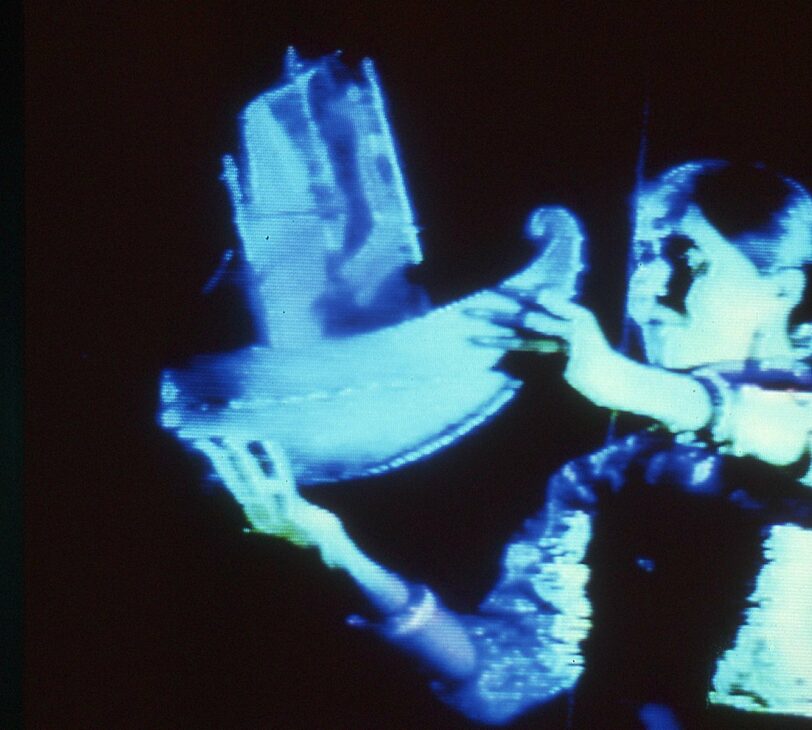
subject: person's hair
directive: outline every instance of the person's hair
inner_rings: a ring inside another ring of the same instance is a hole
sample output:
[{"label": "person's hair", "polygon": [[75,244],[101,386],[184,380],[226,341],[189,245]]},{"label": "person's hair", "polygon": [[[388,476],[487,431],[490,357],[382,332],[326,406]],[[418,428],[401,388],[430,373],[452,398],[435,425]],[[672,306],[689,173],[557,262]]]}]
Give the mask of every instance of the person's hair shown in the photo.
[{"label": "person's hair", "polygon": [[741,164],[718,160],[701,160],[682,164],[667,171],[643,190],[652,192],[670,189],[669,218],[676,220],[682,216],[689,205],[695,205],[716,230],[753,262],[759,271],[763,273],[786,267],[798,267],[812,263],[812,198],[806,189],[798,182],[770,171],[761,164]]}]

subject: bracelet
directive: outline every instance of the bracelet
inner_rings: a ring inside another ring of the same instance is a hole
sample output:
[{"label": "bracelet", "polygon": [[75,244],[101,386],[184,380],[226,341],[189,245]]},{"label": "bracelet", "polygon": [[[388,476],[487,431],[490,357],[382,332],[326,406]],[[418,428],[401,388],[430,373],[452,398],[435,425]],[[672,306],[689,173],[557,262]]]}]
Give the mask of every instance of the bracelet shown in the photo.
[{"label": "bracelet", "polygon": [[730,388],[727,382],[718,374],[710,370],[706,370],[699,374],[693,373],[692,377],[703,386],[711,401],[711,417],[709,423],[700,431],[706,433],[717,443],[724,443],[728,441],[730,436],[729,421],[731,409],[730,396]]},{"label": "bracelet", "polygon": [[410,592],[417,593],[417,596],[411,597],[406,606],[388,618],[384,627],[387,633],[394,636],[403,636],[417,631],[425,626],[435,614],[438,604],[436,597],[433,592],[424,586],[416,586]]},{"label": "bracelet", "polygon": [[346,619],[346,623],[354,628],[371,629],[390,638],[404,637],[416,632],[428,624],[431,619],[435,616],[439,607],[439,603],[434,593],[425,586],[410,585],[409,590],[409,598],[405,606],[389,614],[383,622],[377,623],[355,614],[351,615]]}]

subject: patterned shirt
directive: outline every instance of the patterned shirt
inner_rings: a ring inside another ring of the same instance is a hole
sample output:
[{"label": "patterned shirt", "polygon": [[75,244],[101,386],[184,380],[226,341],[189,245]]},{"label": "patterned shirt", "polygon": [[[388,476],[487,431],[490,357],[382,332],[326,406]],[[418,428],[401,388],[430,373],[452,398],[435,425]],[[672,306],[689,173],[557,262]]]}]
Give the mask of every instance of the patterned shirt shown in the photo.
[{"label": "patterned shirt", "polygon": [[[565,691],[573,689],[589,663],[605,669],[614,661],[627,676],[609,678],[609,682],[633,701],[686,701],[673,687],[713,689],[710,700],[744,708],[812,715],[811,613],[792,616],[788,624],[775,625],[780,612],[767,608],[764,615],[754,613],[776,599],[763,594],[811,584],[808,566],[805,579],[791,568],[804,567],[793,549],[802,533],[808,544],[810,533],[797,525],[812,526],[812,498],[808,489],[780,470],[752,459],[729,457],[708,440],[678,438],[661,430],[635,434],[566,464],[548,483],[544,507],[510,542],[504,554],[500,579],[475,614],[460,617],[478,654],[478,672],[462,683],[436,682],[434,687],[444,700],[468,716],[482,722],[503,723]],[[736,589],[708,599],[700,611],[671,598],[682,591],[713,594],[714,583],[703,563],[736,566],[738,558],[729,541],[757,547],[767,527],[766,562],[754,550],[750,580],[762,569],[752,600],[759,602],[747,609],[748,574],[720,576],[720,584]],[[776,662],[763,647],[765,634],[789,630],[783,679],[768,690],[763,682]],[[674,673],[691,673],[690,663],[703,664],[696,656],[706,644],[729,648],[717,666],[698,666],[696,682],[673,682]],[[652,636],[659,642],[672,641],[681,631],[680,643],[660,651],[647,648]],[[591,634],[593,607],[602,629]],[[602,588],[616,580],[619,590]],[[617,634],[629,641],[615,643]]]}]

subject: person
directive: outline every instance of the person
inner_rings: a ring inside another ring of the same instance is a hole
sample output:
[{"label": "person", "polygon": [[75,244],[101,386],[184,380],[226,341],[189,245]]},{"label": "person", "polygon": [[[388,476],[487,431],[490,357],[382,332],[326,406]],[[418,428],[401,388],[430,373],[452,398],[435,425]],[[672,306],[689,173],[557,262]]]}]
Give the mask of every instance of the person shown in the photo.
[{"label": "person", "polygon": [[[620,701],[638,722],[649,727],[675,727],[707,699],[747,709],[812,716],[812,611],[803,590],[810,576],[797,551],[811,548],[812,472],[809,468],[812,396],[807,329],[790,326],[806,287],[804,266],[812,262],[812,199],[801,184],[760,167],[705,159],[673,167],[638,192],[627,313],[641,339],[643,362],[612,348],[591,311],[554,291],[543,291],[506,325],[562,340],[566,346],[565,380],[596,406],[649,419],[650,428],[613,439],[596,451],[564,465],[549,481],[540,513],[527,521],[504,551],[501,578],[473,615],[459,615],[443,605],[433,589],[412,585],[362,552],[348,536],[337,516],[300,497],[284,452],[273,442],[202,441],[198,444],[242,506],[253,529],[316,548],[327,565],[348,571],[381,619],[373,625],[380,635],[421,661],[435,679],[433,686],[444,700],[474,720],[500,725],[565,693],[579,692],[593,713]],[[780,613],[768,606],[780,599],[795,622],[783,654],[765,659],[764,643],[782,631]],[[584,674],[587,664],[613,680],[601,689]],[[753,596],[748,587],[763,564]],[[758,562],[765,533],[767,558]],[[792,592],[780,582],[792,575]]]}]

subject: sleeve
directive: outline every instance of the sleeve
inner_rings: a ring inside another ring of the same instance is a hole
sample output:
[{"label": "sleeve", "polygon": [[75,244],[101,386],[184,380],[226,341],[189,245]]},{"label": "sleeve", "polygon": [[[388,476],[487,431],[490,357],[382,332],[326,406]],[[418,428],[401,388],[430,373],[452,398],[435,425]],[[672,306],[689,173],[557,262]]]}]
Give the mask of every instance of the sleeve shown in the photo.
[{"label": "sleeve", "polygon": [[509,544],[504,555],[500,580],[481,605],[478,614],[459,617],[478,655],[475,673],[462,682],[436,682],[434,688],[443,700],[472,719],[493,724],[507,723],[521,713],[573,687],[584,669],[580,646],[589,631],[591,610],[585,590],[590,571],[583,561],[591,534],[591,514],[583,509],[574,509],[549,502],[540,517],[527,522],[521,534]]},{"label": "sleeve", "polygon": [[808,557],[812,551],[812,531],[795,525],[780,524],[770,527],[764,546],[764,560],[733,645],[724,652],[717,662],[709,699],[710,703],[725,705],[751,712],[763,712],[812,718],[812,572]]}]

